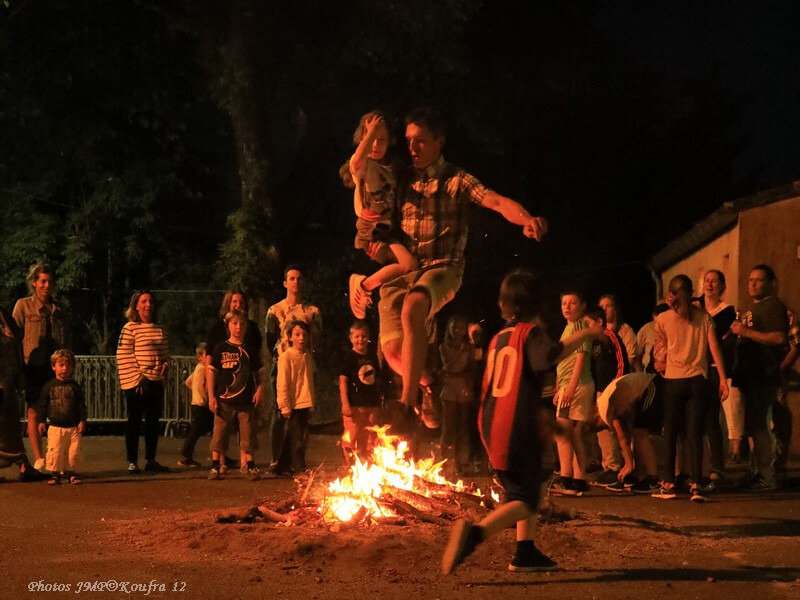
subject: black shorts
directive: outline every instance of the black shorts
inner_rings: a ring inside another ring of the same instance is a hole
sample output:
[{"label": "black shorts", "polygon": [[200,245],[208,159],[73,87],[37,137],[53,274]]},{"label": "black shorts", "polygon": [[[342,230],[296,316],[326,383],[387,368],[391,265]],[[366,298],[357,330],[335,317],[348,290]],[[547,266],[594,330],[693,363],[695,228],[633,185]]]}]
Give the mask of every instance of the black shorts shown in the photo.
[{"label": "black shorts", "polygon": [[644,394],[644,398],[636,403],[633,408],[632,421],[632,425],[634,428],[647,430],[650,434],[657,435],[661,435],[662,431],[663,395],[663,378],[657,375],[653,382],[654,390],[651,394],[650,390]]},{"label": "black shorts", "polygon": [[541,491],[544,480],[544,474],[542,469],[531,468],[526,470],[504,471],[496,471],[497,477],[504,490],[504,502],[520,501],[524,502],[534,511],[538,510],[539,503],[541,498]]}]

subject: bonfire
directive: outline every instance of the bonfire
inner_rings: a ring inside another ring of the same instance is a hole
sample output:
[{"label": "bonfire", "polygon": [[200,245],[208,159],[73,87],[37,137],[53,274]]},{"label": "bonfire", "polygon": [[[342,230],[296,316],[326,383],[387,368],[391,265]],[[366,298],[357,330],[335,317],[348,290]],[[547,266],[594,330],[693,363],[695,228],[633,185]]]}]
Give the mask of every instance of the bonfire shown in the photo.
[{"label": "bonfire", "polygon": [[305,473],[295,480],[296,486],[293,495],[275,504],[261,503],[240,514],[217,515],[218,522],[247,522],[264,521],[286,526],[305,524],[329,527],[333,531],[360,525],[367,526],[380,523],[404,525],[411,520],[437,524],[444,524],[458,518],[475,520],[493,508],[500,501],[496,490],[490,487],[481,489],[474,484],[466,485],[460,480],[452,483],[443,475],[445,460],[437,461],[433,456],[419,460],[412,458],[408,442],[399,436],[388,434],[389,426],[371,428],[374,443],[366,458],[362,458],[352,449],[346,436],[341,440],[349,465],[346,474],[328,483],[320,481],[320,468]]}]

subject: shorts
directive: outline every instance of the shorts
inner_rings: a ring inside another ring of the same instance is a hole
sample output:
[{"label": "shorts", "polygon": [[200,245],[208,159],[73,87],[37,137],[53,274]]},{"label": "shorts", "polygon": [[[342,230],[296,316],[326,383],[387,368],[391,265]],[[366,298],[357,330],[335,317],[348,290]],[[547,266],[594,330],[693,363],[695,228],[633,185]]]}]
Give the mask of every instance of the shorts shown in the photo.
[{"label": "shorts", "polygon": [[[590,383],[577,385],[572,402],[568,407],[562,407],[557,410],[556,416],[559,418],[565,418],[576,421],[587,422],[592,421],[596,412],[596,401],[594,383]],[[564,388],[558,390],[557,394],[554,398],[554,402],[558,407],[559,398],[563,394]]]},{"label": "shorts", "polygon": [[527,504],[533,511],[537,511],[541,497],[542,488],[545,478],[541,467],[537,468],[533,467],[529,469],[510,471],[496,471],[497,477],[504,490],[504,503],[508,503],[514,501],[521,501]]},{"label": "shorts", "polygon": [[390,341],[403,339],[403,332],[401,316],[403,304],[408,293],[417,290],[422,290],[427,294],[430,300],[430,309],[427,316],[426,325],[430,336],[435,335],[435,329],[433,325],[433,318],[439,310],[454,298],[461,285],[463,269],[448,265],[432,267],[424,270],[416,270],[383,284],[380,290],[379,314],[380,330],[380,342],[382,346]]},{"label": "shorts", "polygon": [[390,247],[393,244],[401,244],[400,237],[393,232],[391,224],[381,221],[376,222],[358,218],[356,224],[357,232],[354,243],[355,248],[364,250],[368,257],[381,265],[397,261]]},{"label": "shorts", "polygon": [[645,393],[643,398],[635,403],[632,409],[632,424],[633,428],[647,430],[648,433],[655,435],[661,435],[662,431],[662,389],[663,379],[657,376],[650,385]]},{"label": "shorts", "polygon": [[231,405],[219,401],[214,418],[213,433],[210,447],[213,452],[224,453],[227,448],[227,444],[234,420],[239,424],[239,444],[241,452],[252,453],[254,433],[254,405],[245,406]]}]

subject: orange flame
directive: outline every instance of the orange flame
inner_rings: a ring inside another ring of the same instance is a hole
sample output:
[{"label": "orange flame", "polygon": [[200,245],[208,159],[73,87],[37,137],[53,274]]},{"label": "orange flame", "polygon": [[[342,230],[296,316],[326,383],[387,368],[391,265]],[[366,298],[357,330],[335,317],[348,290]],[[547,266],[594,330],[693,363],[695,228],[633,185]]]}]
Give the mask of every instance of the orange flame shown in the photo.
[{"label": "orange flame", "polygon": [[[463,491],[465,486],[461,480],[453,484],[442,475],[442,468],[446,460],[436,462],[434,457],[416,461],[409,456],[410,452],[407,442],[398,436],[387,434],[389,426],[368,428],[375,433],[377,439],[369,459],[362,461],[356,454],[352,454],[353,462],[348,475],[329,484],[328,492],[319,509],[325,521],[347,522],[363,507],[370,519],[393,516],[393,512],[380,504],[379,500],[387,487],[409,490],[428,497],[432,495],[425,482],[446,486],[457,491]],[[345,432],[343,447],[349,447],[349,440]]]}]

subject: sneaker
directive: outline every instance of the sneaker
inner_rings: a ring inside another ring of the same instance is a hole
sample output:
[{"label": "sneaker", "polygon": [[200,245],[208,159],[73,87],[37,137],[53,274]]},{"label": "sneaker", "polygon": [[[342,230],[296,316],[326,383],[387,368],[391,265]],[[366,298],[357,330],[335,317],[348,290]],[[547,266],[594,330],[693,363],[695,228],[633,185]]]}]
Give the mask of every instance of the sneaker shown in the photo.
[{"label": "sneaker", "polygon": [[690,501],[700,503],[704,503],[709,500],[701,485],[694,483],[690,485]]},{"label": "sneaker", "polygon": [[745,491],[755,492],[759,492],[772,491],[778,489],[776,484],[767,482],[766,480],[759,476],[752,480],[747,482],[743,485],[741,489]]},{"label": "sneaker", "polygon": [[614,484],[618,482],[618,472],[610,470],[606,470],[601,473],[595,479],[591,481],[591,485],[601,487],[606,487]]},{"label": "sneaker", "polygon": [[243,473],[247,479],[255,481],[261,479],[261,471],[256,467],[249,468],[245,467]]},{"label": "sneaker", "polygon": [[690,493],[693,486],[698,485],[700,491],[704,493],[708,493],[715,489],[717,485],[717,481],[712,478],[702,478],[698,484],[690,484]]},{"label": "sneaker", "polygon": [[53,473],[47,481],[48,485],[58,485],[61,483],[59,474]]},{"label": "sneaker", "polygon": [[571,486],[574,491],[574,495],[580,497],[587,496],[591,495],[591,490],[589,485],[585,479],[573,479],[572,482],[572,486]]},{"label": "sneaker", "polygon": [[221,478],[221,471],[219,467],[212,467],[209,472],[208,477],[209,480],[217,480]]},{"label": "sneaker", "polygon": [[146,462],[144,469],[145,472],[162,473],[166,473],[170,472],[170,469],[154,460],[150,460]]},{"label": "sneaker", "polygon": [[187,468],[200,467],[201,465],[200,463],[192,459],[188,459],[184,457],[180,457],[176,463],[179,468]]},{"label": "sneaker", "polygon": [[630,486],[626,486],[623,482],[618,480],[615,483],[605,486],[605,489],[614,493],[620,494],[621,493],[630,493]]},{"label": "sneaker", "polygon": [[691,481],[688,475],[682,473],[678,473],[675,478],[674,483],[677,491],[683,493],[688,493],[690,489]]},{"label": "sneaker", "polygon": [[45,470],[45,463],[44,459],[39,458],[41,459],[36,459],[33,465],[34,469],[40,472],[44,472]]},{"label": "sneaker", "polygon": [[221,475],[225,475],[228,473],[228,469],[227,464],[220,464],[219,468],[219,472]]},{"label": "sneaker", "polygon": [[441,574],[446,575],[451,573],[472,553],[481,541],[481,531],[480,527],[471,524],[463,519],[459,519],[455,524],[452,530],[448,543],[442,556],[441,565]]},{"label": "sneaker", "polygon": [[675,483],[670,483],[662,482],[658,491],[651,494],[651,497],[659,499],[673,499],[677,498],[677,491]]},{"label": "sneaker", "polygon": [[131,461],[128,465],[127,470],[129,474],[133,474],[140,473],[140,470],[137,464]]},{"label": "sneaker", "polygon": [[30,482],[41,481],[45,479],[48,479],[48,475],[37,470],[33,468],[30,463],[26,463],[22,466],[24,470],[20,470],[19,475],[19,480],[22,482]]},{"label": "sneaker", "polygon": [[557,563],[534,547],[533,552],[523,554],[515,552],[508,566],[509,570],[515,572],[532,572],[555,568]]},{"label": "sneaker", "polygon": [[570,477],[555,475],[551,484],[551,491],[557,495],[574,496],[578,495],[573,487],[573,479]]},{"label": "sneaker", "polygon": [[646,476],[639,481],[633,484],[630,488],[631,491],[636,494],[644,494],[649,495],[657,492],[662,488],[657,478],[653,476]]},{"label": "sneaker", "polygon": [[366,315],[367,297],[366,292],[361,285],[366,278],[364,275],[352,274],[349,279],[349,302],[352,314],[358,319],[365,319]]}]

